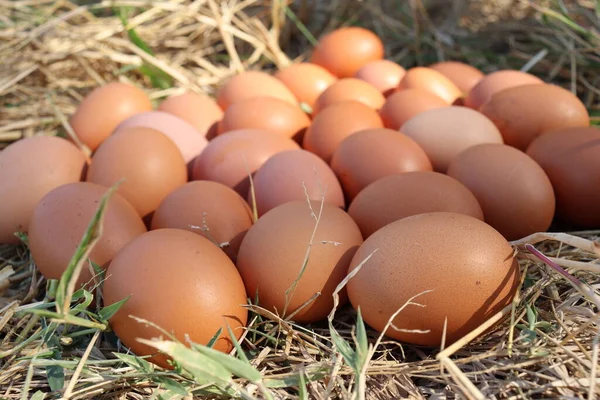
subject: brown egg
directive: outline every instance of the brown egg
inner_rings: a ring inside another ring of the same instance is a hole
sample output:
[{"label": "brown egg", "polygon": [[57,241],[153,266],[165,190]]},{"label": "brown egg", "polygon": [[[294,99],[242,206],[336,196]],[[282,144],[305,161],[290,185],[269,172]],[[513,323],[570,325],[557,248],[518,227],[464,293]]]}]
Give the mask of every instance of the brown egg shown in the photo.
[{"label": "brown egg", "polygon": [[393,326],[384,332],[388,337],[411,344],[437,347],[442,344],[446,324],[445,344],[450,345],[479,326],[512,302],[520,282],[520,270],[511,246],[496,230],[478,219],[462,214],[441,212],[417,215],[397,221],[386,226],[366,240],[353,257],[349,272],[353,270],[371,254],[371,258],[366,261],[356,275],[348,281],[347,289],[350,302],[356,310],[359,306],[365,322],[378,331],[383,331],[388,321],[401,307],[405,306],[393,320]]},{"label": "brown egg", "polygon": [[535,138],[549,131],[574,127],[587,127],[590,123],[588,111],[580,99],[569,91],[559,86],[543,83],[518,86],[497,92],[488,102],[481,107],[480,112],[494,122],[500,131],[506,144],[524,151]]},{"label": "brown egg", "polygon": [[217,123],[223,118],[223,111],[218,105],[214,99],[206,95],[188,91],[182,94],[171,96],[161,102],[157,110],[170,113],[186,121],[193,126],[209,140],[216,135]]},{"label": "brown egg", "polygon": [[[29,247],[33,258],[40,272],[48,279],[60,279],[70,262],[99,206],[99,202],[108,189],[97,184],[86,182],[75,182],[58,187],[44,196],[36,206],[29,227]],[[144,223],[133,206],[117,193],[113,193],[110,198],[103,219],[103,233],[90,255],[89,259],[105,270],[108,264],[123,247],[132,240],[146,231]],[[96,274],[87,263],[83,268],[76,287],[87,284],[91,287],[95,284],[94,278]]]},{"label": "brown egg", "polygon": [[151,111],[153,107],[151,102],[145,92],[132,85],[119,82],[113,82],[96,88],[86,96],[70,119],[70,124],[80,141],[93,151],[105,140],[109,137],[117,126],[126,119],[136,114],[147,111]]},{"label": "brown egg", "polygon": [[461,96],[461,91],[453,82],[441,73],[433,69],[425,67],[414,67],[407,70],[398,86],[399,91],[406,89],[421,89],[429,92],[443,99],[446,103],[451,104],[458,98]]},{"label": "brown egg", "polygon": [[[316,155],[304,150],[290,150],[276,154],[267,160],[258,170],[253,179],[257,210],[259,216],[276,207],[289,201],[309,199],[319,201],[324,198],[325,203],[344,208],[345,202],[342,187],[328,164]],[[252,190],[248,194],[248,202],[252,205]]]},{"label": "brown egg", "polygon": [[355,78],[361,79],[369,83],[379,90],[385,96],[387,96],[393,92],[407,71],[398,64],[392,61],[383,59],[385,60],[377,60],[370,62],[359,69],[355,75]]},{"label": "brown egg", "polygon": [[397,130],[407,121],[411,118],[425,111],[437,108],[449,106],[443,99],[429,92],[422,89],[403,89],[405,90],[395,92],[388,97],[379,112],[385,127],[392,129]]},{"label": "brown egg", "polygon": [[310,119],[302,110],[299,106],[290,104],[289,102],[272,97],[254,97],[239,101],[229,107],[225,113],[223,118],[219,125],[219,134],[233,130],[244,129],[259,129],[269,131],[285,137],[297,139],[302,136],[305,130],[310,124]]},{"label": "brown egg", "polygon": [[332,84],[338,79],[324,68],[312,63],[304,62],[291,65],[275,73],[274,77],[278,79],[286,85],[295,96],[299,102],[308,105],[312,109],[318,97]]},{"label": "brown egg", "polygon": [[517,240],[533,233],[547,231],[553,220],[555,209],[555,198],[551,183],[541,167],[531,158],[519,150],[503,144],[482,144],[470,148],[459,154],[450,164],[447,174],[464,184],[476,197],[483,211],[485,221],[497,230],[508,240]]},{"label": "brown egg", "polygon": [[306,132],[303,139],[303,148],[316,154],[327,162],[329,162],[333,154],[339,145],[344,139],[352,134],[361,130],[375,128],[382,128],[383,124],[381,119],[377,112],[364,104],[357,101],[347,101],[339,103],[333,104],[322,111],[315,117]]},{"label": "brown egg", "polygon": [[109,187],[124,179],[117,190],[125,199],[129,201],[143,218],[148,217],[171,191],[187,182],[187,172],[186,165],[179,149],[172,140],[165,135],[155,130],[144,127],[131,127],[120,131],[106,140],[97,150],[93,157],[87,175],[87,181]]},{"label": "brown egg", "polygon": [[429,110],[415,116],[402,125],[399,131],[415,140],[428,156],[435,171],[445,173],[450,161],[464,150],[476,145],[486,143],[503,143],[502,136],[492,121],[476,111],[462,106],[448,106],[448,107]]},{"label": "brown egg", "polygon": [[156,348],[138,342],[138,338],[150,340],[164,335],[156,328],[130,318],[129,315],[149,321],[172,334],[183,343],[189,346],[187,338],[194,343],[206,345],[221,328],[221,333],[214,344],[213,349],[228,353],[233,348],[227,327],[231,328],[236,339],[240,339],[247,321],[247,310],[243,307],[247,302],[244,285],[232,261],[216,246],[206,238],[188,231],[176,229],[158,229],[140,235],[122,249],[110,263],[103,289],[104,304],[108,306],[129,297],[125,303],[109,321],[112,328],[121,341],[139,356],[154,355],[146,360],[169,369],[168,358],[162,353],[157,354]]},{"label": "brown egg", "polygon": [[[252,226],[245,237],[240,248],[237,265],[246,287],[247,295],[252,299],[258,298],[258,302],[262,307],[300,323],[316,322],[326,317],[333,307],[333,293],[337,285],[345,278],[348,266],[355,252],[362,242],[360,231],[352,219],[341,209],[332,205],[314,201],[301,200],[286,203],[269,211]],[[344,290],[340,295],[340,303],[344,304],[348,301]],[[295,289],[290,290],[286,308],[286,291],[297,281]],[[299,309],[319,292],[318,297],[304,308]],[[317,216],[319,220],[311,245],[311,237],[315,228]],[[310,254],[307,264],[303,267],[309,246]]]},{"label": "brown egg", "polygon": [[225,133],[213,139],[201,154],[195,160],[192,174],[193,180],[209,180],[219,182],[233,189],[242,196],[246,196],[250,187],[249,175],[253,174],[272,156],[280,151],[299,149],[299,145],[291,139],[268,131],[253,129],[243,129]]},{"label": "brown egg", "polygon": [[15,235],[16,231],[26,233],[33,213],[37,203],[50,191],[64,184],[80,181],[86,164],[85,155],[70,142],[62,138],[50,136],[35,136],[22,139],[11,144],[0,152],[0,243],[19,244],[20,240]]},{"label": "brown egg", "polygon": [[455,84],[463,94],[467,93],[486,75],[478,69],[466,63],[455,61],[444,61],[427,66],[441,73]]},{"label": "brown egg", "polygon": [[366,187],[355,197],[348,209],[348,213],[358,225],[365,239],[381,228],[397,220],[418,214],[443,211],[464,214],[482,220],[484,218],[482,210],[475,196],[461,183],[455,179],[440,173],[428,171],[416,171],[387,176],[379,179]]},{"label": "brown egg", "polygon": [[355,78],[343,78],[334,83],[325,90],[318,98],[313,108],[313,116],[332,104],[339,103],[345,101],[354,100],[362,103],[373,109],[378,110],[384,105],[385,98],[377,88],[365,81]]},{"label": "brown egg", "polygon": [[515,70],[500,70],[487,75],[478,82],[468,93],[464,100],[464,105],[477,110],[491,99],[494,94],[508,88],[529,84],[543,83],[543,81],[537,77],[528,73]]},{"label": "brown egg", "polygon": [[150,111],[137,114],[127,119],[117,126],[113,134],[117,133],[122,130],[132,127],[144,127],[156,130],[164,134],[176,144],[182,155],[186,164],[193,160],[206,146],[208,142],[205,136],[193,126],[184,120],[171,114],[161,111]]},{"label": "brown egg", "polygon": [[600,228],[600,172],[600,129],[596,127],[581,127],[557,130],[544,134],[533,141],[527,150],[527,154],[531,157],[542,167],[552,183],[556,198],[556,215],[560,221],[570,226],[586,229],[589,228],[593,229]]},{"label": "brown egg", "polygon": [[260,71],[249,70],[244,72],[236,74],[220,87],[217,93],[217,103],[225,112],[229,106],[235,102],[254,97],[264,96],[277,98],[297,106],[298,102],[292,92],[279,80],[267,73]]},{"label": "brown egg", "polygon": [[432,171],[432,165],[422,148],[411,138],[397,131],[385,128],[362,130],[349,136],[341,143],[334,153],[331,160],[331,167],[340,181],[347,197],[350,201],[366,186],[382,177],[405,172],[420,171]]},{"label": "brown egg", "polygon": [[161,203],[154,213],[151,225],[152,229],[173,228],[191,231],[203,236],[219,246],[235,262],[241,241],[253,222],[251,209],[243,198],[232,189],[218,182],[204,181],[193,181],[179,187],[170,193]]},{"label": "brown egg", "polygon": [[321,37],[313,51],[310,61],[323,67],[339,78],[350,77],[354,76],[359,69],[368,63],[375,60],[383,59],[384,55],[384,48],[383,43],[379,37],[371,31],[361,27],[354,26],[350,27],[341,27],[330,32]]}]

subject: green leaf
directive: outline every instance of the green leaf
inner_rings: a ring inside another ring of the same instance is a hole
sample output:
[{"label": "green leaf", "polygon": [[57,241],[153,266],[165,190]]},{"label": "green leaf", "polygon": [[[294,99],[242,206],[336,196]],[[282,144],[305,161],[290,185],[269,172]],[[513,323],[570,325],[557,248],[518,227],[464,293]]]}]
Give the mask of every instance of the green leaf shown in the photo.
[{"label": "green leaf", "polygon": [[61,316],[62,322],[81,327],[98,329],[103,331],[107,328],[106,324],[94,322],[83,318],[77,317],[69,314],[67,315]]},{"label": "green leaf", "polygon": [[182,344],[171,341],[149,340],[137,338],[139,342],[155,348],[161,351],[180,363],[182,367],[193,375],[197,382],[201,384],[216,383],[230,383],[231,379],[231,374],[229,370],[222,365],[208,357]]},{"label": "green leaf", "polygon": [[68,315],[72,296],[75,290],[75,286],[79,277],[84,264],[87,260],[94,246],[97,242],[102,234],[103,223],[103,216],[109,200],[112,195],[116,190],[120,183],[120,181],[108,189],[102,197],[96,211],[85,232],[79,244],[65,271],[62,275],[59,281],[56,293],[56,304],[57,312],[64,316]]},{"label": "green leaf", "polygon": [[138,68],[140,72],[149,78],[153,87],[163,89],[167,89],[173,87],[173,80],[171,76],[166,73],[162,70],[152,65],[146,63]]},{"label": "green leaf", "polygon": [[65,376],[63,367],[56,365],[51,365],[46,367],[47,378],[49,386],[52,391],[58,391],[63,389],[64,385],[64,380]]},{"label": "green leaf", "polygon": [[240,360],[222,352],[205,346],[202,346],[196,349],[202,354],[208,357],[225,368],[230,372],[239,377],[244,378],[253,382],[258,382],[262,380],[261,374],[247,361]]},{"label": "green leaf", "polygon": [[147,373],[151,373],[154,369],[150,363],[142,358],[127,354],[113,352],[112,354],[114,355],[124,363],[140,372]]},{"label": "green leaf", "polygon": [[361,312],[359,307],[357,311],[356,336],[356,345],[357,353],[358,369],[362,369],[362,368],[367,361],[368,355],[368,339],[364,322],[362,318]]},{"label": "green leaf", "polygon": [[220,336],[222,332],[222,327],[220,327],[217,331],[215,335],[211,338],[207,345],[207,347],[208,347],[212,348]]},{"label": "green leaf", "polygon": [[87,309],[92,302],[93,300],[93,295],[89,292],[85,290],[82,291],[82,292],[84,300],[82,303],[78,304],[71,309],[71,314],[75,314],[82,311],[87,311]]},{"label": "green leaf", "polygon": [[44,400],[46,396],[46,394],[41,391],[38,391],[34,393],[30,399],[31,400]]},{"label": "green leaf", "polygon": [[231,329],[229,325],[227,327],[229,335],[230,335],[230,339],[234,345],[238,358],[248,365],[251,365],[250,362],[245,353],[241,347],[236,337]]},{"label": "green leaf", "polygon": [[180,383],[172,379],[164,377],[153,377],[153,381],[174,394],[181,396],[187,396],[190,394],[188,389]]},{"label": "green leaf", "polygon": [[533,308],[528,304],[526,306],[526,311],[528,323],[529,325],[529,329],[534,330],[537,319],[536,314]]},{"label": "green leaf", "polygon": [[333,342],[344,359],[349,366],[354,369],[357,370],[356,356],[355,352],[347,341],[341,337],[337,331],[330,325],[330,334]]},{"label": "green leaf", "polygon": [[101,320],[105,322],[107,322],[117,311],[124,305],[127,300],[129,300],[130,296],[129,296],[124,299],[114,303],[99,310],[98,315]]},{"label": "green leaf", "polygon": [[300,371],[299,377],[299,381],[300,381],[298,386],[299,394],[299,398],[302,400],[308,400],[307,383],[303,371]]}]

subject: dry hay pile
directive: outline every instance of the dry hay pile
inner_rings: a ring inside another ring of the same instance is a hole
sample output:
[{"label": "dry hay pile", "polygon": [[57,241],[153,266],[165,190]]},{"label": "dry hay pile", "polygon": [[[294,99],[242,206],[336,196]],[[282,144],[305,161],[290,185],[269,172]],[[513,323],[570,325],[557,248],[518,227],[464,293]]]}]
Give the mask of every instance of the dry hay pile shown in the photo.
[{"label": "dry hay pile", "polygon": [[[488,325],[440,352],[387,341],[368,329],[368,349],[352,309],[338,310],[333,325],[343,340],[334,340],[327,323],[309,327],[297,326],[254,306],[249,329],[241,344],[251,366],[208,385],[201,373],[157,371],[143,360],[121,353],[114,335],[96,329],[58,323],[24,312],[33,305],[52,300],[45,282],[30,259],[26,246],[0,247],[0,397],[10,399],[41,398],[183,398],[237,395],[244,398],[452,398],[593,398],[598,392],[598,323],[600,255],[596,241],[600,231],[537,237],[535,246],[548,257],[545,264],[524,246],[528,239],[516,244],[524,273],[522,288],[513,304],[488,322],[501,322],[484,336],[473,338]],[[318,34],[345,23],[359,23],[374,30],[384,39],[388,56],[406,67],[443,58],[464,60],[488,72],[500,68],[522,68],[577,91],[597,123],[600,93],[598,16],[592,1],[535,2],[529,6],[522,1],[456,1],[451,8],[443,1],[334,1],[330,2],[296,1],[290,9],[278,2],[195,0],[148,1],[144,0],[94,1],[0,0],[0,141],[4,146],[22,137],[38,134],[64,134],[69,128],[66,121],[78,103],[92,88],[113,80],[132,81],[146,88],[154,101],[187,88],[212,94],[221,81],[245,68],[275,69],[306,55]],[[547,265],[566,267],[562,274]],[[144,51],[142,44],[146,43],[152,52]],[[49,395],[50,388],[62,389]]]}]

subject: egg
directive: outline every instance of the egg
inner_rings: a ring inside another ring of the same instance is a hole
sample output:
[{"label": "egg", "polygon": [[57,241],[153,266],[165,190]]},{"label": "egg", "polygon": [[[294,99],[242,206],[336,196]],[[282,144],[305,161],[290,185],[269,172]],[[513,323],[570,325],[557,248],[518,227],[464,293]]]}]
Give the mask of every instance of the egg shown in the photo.
[{"label": "egg", "polygon": [[500,91],[493,95],[491,99],[480,108],[480,112],[494,122],[500,131],[506,144],[524,151],[535,138],[549,131],[574,127],[586,127],[590,125],[590,119],[587,109],[580,99],[568,90],[555,85],[542,83],[517,86]]},{"label": "egg", "polygon": [[385,102],[385,98],[377,88],[365,81],[355,78],[343,78],[334,83],[325,90],[318,98],[313,108],[313,116],[325,108],[332,104],[352,100],[360,102],[375,110],[379,110]]},{"label": "egg", "polygon": [[194,161],[192,176],[193,180],[209,180],[221,183],[233,189],[243,197],[247,196],[250,185],[249,176],[255,173],[270,157],[279,152],[287,150],[295,150],[301,147],[291,139],[268,131],[253,129],[242,129],[225,133],[216,137]]},{"label": "egg", "polygon": [[347,197],[350,201],[366,186],[380,178],[390,175],[414,171],[432,171],[432,165],[423,149],[411,138],[395,130],[384,128],[370,129],[357,132],[344,139],[334,153],[331,160],[331,167],[341,183]]},{"label": "egg", "polygon": [[358,225],[365,239],[373,235],[376,231],[393,222],[413,215],[440,211],[464,214],[482,220],[484,219],[483,211],[475,196],[470,192],[468,188],[457,180],[441,173],[429,171],[415,171],[392,175],[378,179],[366,187],[354,198],[348,209],[348,213]]},{"label": "egg", "polygon": [[600,174],[600,129],[596,127],[579,127],[555,130],[538,137],[530,144],[526,152],[531,157],[542,167],[552,183],[556,198],[556,217],[561,223],[571,227],[586,229],[595,229],[600,228]]},{"label": "egg", "polygon": [[429,92],[443,99],[446,103],[451,104],[458,98],[461,97],[461,91],[453,82],[441,73],[433,69],[425,67],[414,67],[407,70],[399,84],[397,90],[412,89],[421,89]]},{"label": "egg", "polygon": [[439,347],[445,337],[445,346],[450,345],[472,331],[511,303],[519,286],[521,273],[511,246],[502,235],[485,223],[468,215],[444,212],[437,212],[412,216],[389,224],[367,239],[355,254],[349,268],[349,273],[363,263],[362,267],[347,284],[348,296],[353,307],[360,310],[365,322],[382,333],[387,323],[400,308],[404,307],[392,321],[393,325],[384,332],[388,337],[407,343],[425,346]]},{"label": "egg", "polygon": [[508,240],[516,240],[537,232],[546,232],[550,227],[555,213],[555,198],[552,184],[543,170],[533,159],[518,149],[502,144],[482,144],[467,149],[452,160],[448,169],[447,174],[461,182],[474,194],[482,208],[485,222],[492,226]]},{"label": "egg", "polygon": [[[46,194],[36,206],[29,227],[29,246],[33,260],[41,273],[48,279],[60,279],[70,262],[98,208],[101,199],[109,189],[105,187],[87,182],[75,182],[60,186]],[[103,219],[103,232],[88,258],[104,270],[108,267],[108,264],[125,245],[147,230],[140,216],[130,203],[117,193],[113,193],[109,199]],[[77,283],[77,288],[88,283],[90,288],[95,284],[94,279],[95,273],[86,262]]]},{"label": "egg", "polygon": [[212,348],[227,354],[233,347],[228,331],[228,326],[238,340],[245,329],[249,312],[243,307],[247,302],[244,285],[234,264],[221,250],[205,237],[185,230],[173,229],[159,229],[141,234],[119,251],[108,267],[106,280],[103,287],[104,305],[109,306],[124,299],[129,298],[109,320],[112,329],[124,345],[129,347],[136,356],[150,356],[147,360],[170,370],[169,358],[152,347],[139,342],[138,338],[149,340],[160,337],[167,338],[156,328],[133,319],[129,315],[149,321],[172,334],[181,342],[189,346],[189,341],[205,345],[221,330]]},{"label": "egg", "polygon": [[218,105],[214,99],[204,94],[187,91],[182,94],[174,95],[170,96],[162,101],[157,108],[158,111],[166,112],[182,119],[193,126],[200,133],[209,140],[216,135],[217,123],[223,118],[223,111]]},{"label": "egg", "polygon": [[[352,219],[342,210],[334,205],[313,201],[300,200],[282,204],[263,215],[249,230],[242,242],[238,256],[237,266],[245,285],[248,296],[252,299],[257,298],[260,306],[299,323],[315,322],[324,319],[333,309],[333,293],[337,285],[344,279],[352,257],[362,242],[360,231]],[[347,302],[346,294],[344,290],[340,295],[342,305]],[[305,266],[305,258],[310,247],[310,255]],[[289,290],[286,302],[286,292],[296,282],[295,288]],[[315,296],[314,301],[301,308]]]},{"label": "egg", "polygon": [[117,126],[114,133],[133,127],[144,127],[153,129],[162,133],[174,142],[180,151],[186,164],[193,160],[206,146],[208,142],[205,136],[193,126],[184,120],[180,118],[163,111],[150,111],[137,114],[127,119]]},{"label": "egg", "polygon": [[306,62],[292,64],[276,72],[273,76],[285,84],[286,87],[292,92],[299,102],[305,104],[312,109],[318,97],[332,84],[338,79],[335,76],[319,65]]},{"label": "egg", "polygon": [[482,78],[468,93],[464,100],[464,105],[477,110],[491,99],[494,94],[508,88],[529,84],[544,83],[542,80],[534,75],[516,70],[500,70],[491,73]]},{"label": "egg", "polygon": [[235,102],[249,98],[263,96],[278,98],[293,105],[298,105],[298,102],[294,95],[282,82],[271,75],[265,72],[253,70],[249,70],[237,74],[227,80],[217,91],[217,103],[222,110],[226,111],[229,106]]},{"label": "egg", "polygon": [[144,91],[130,84],[118,82],[112,82],[94,89],[83,99],[70,119],[70,124],[79,140],[91,150],[93,151],[105,140],[109,137],[117,126],[126,119],[136,114],[152,110],[153,106],[149,98]]},{"label": "egg", "polygon": [[425,152],[431,161],[435,171],[445,173],[450,162],[461,152],[475,145],[486,143],[504,143],[501,133],[491,120],[474,110],[460,106],[449,106],[442,108],[434,109],[423,112],[415,116],[406,122],[400,127],[400,131],[414,140]]},{"label": "egg", "polygon": [[274,97],[254,97],[248,99],[242,100],[231,105],[226,111],[222,120],[219,125],[219,133],[242,129],[260,129],[272,132],[282,136],[299,140],[310,123],[310,118],[304,113],[300,107]]},{"label": "egg", "polygon": [[322,36],[313,50],[310,60],[313,63],[322,66],[336,76],[340,78],[350,77],[354,76],[359,69],[371,61],[383,59],[384,55],[384,48],[382,40],[373,32],[365,28],[354,26],[337,28]]},{"label": "egg", "polygon": [[353,133],[366,129],[383,127],[382,120],[376,111],[361,102],[351,100],[330,105],[315,116],[311,124],[305,133],[302,144],[303,148],[316,154],[327,162],[329,162],[334,152],[342,141]]},{"label": "egg", "polygon": [[468,93],[485,75],[482,71],[466,63],[455,61],[442,61],[429,65],[428,68],[434,69],[442,74],[456,85],[460,91],[464,94]]},{"label": "egg", "polygon": [[422,89],[403,89],[405,90],[395,92],[387,98],[379,113],[386,128],[397,130],[407,121],[411,118],[425,111],[437,108],[449,106],[444,100],[434,94]]},{"label": "egg", "polygon": [[241,241],[253,222],[251,209],[244,199],[232,189],[218,182],[206,181],[191,181],[177,188],[167,195],[160,204],[154,213],[151,224],[152,229],[159,229],[170,228],[186,230],[202,235],[220,247],[235,262]]},{"label": "egg", "polygon": [[147,127],[131,127],[122,130],[108,138],[97,150],[93,157],[86,177],[87,181],[108,187],[112,186],[119,181],[123,180],[117,190],[125,199],[129,201],[143,218],[148,218],[166,196],[176,188],[186,183],[187,179],[187,172],[186,165],[179,149],[174,142],[161,132]]},{"label": "egg", "polygon": [[[289,201],[309,199],[319,201],[323,198],[326,203],[345,208],[345,200],[341,185],[327,163],[314,154],[304,150],[290,150],[278,153],[269,158],[258,170],[253,179],[254,194],[258,215],[261,216],[270,210]],[[248,194],[248,202],[252,205],[252,188]]]},{"label": "egg", "polygon": [[369,83],[379,90],[385,96],[391,94],[396,88],[406,72],[404,68],[398,64],[390,60],[381,59],[369,62],[359,69],[355,74],[355,78],[361,79]]},{"label": "egg", "polygon": [[36,205],[48,192],[64,184],[80,181],[84,172],[86,161],[85,155],[69,141],[58,137],[40,135],[22,139],[12,143],[0,152],[0,218],[0,243],[15,244],[20,243],[20,239],[15,236],[16,232],[26,233]]}]

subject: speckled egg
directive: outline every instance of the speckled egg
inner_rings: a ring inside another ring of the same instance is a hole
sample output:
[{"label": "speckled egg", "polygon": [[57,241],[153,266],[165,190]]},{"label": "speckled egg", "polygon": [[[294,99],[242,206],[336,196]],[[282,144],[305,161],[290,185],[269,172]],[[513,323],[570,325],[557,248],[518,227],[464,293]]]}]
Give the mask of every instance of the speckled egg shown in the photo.
[{"label": "speckled egg", "polygon": [[[513,249],[503,236],[484,222],[467,215],[442,212],[412,216],[389,224],[368,238],[354,255],[348,272],[353,271],[362,263],[362,267],[347,285],[348,296],[353,307],[360,310],[365,322],[373,328],[400,342],[435,347],[452,344],[479,326],[511,303],[520,283],[519,265],[513,254]],[[394,325],[386,330],[386,325],[391,318]]]}]

